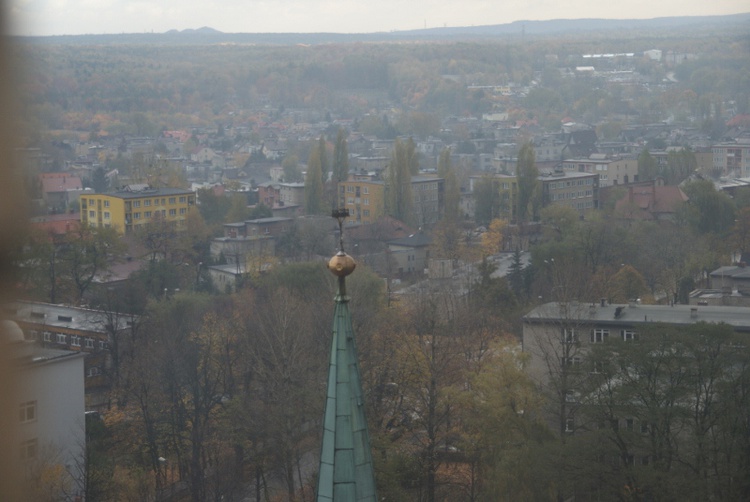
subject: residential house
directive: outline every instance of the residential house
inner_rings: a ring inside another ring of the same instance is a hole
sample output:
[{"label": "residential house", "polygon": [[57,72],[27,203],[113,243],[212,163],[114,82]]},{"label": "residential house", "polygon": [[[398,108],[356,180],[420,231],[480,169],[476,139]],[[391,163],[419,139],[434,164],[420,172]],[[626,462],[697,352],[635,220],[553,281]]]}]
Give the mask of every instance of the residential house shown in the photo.
[{"label": "residential house", "polygon": [[268,160],[281,161],[285,156],[287,152],[287,147],[280,142],[274,141],[267,141],[262,144],[261,151],[265,156]]},{"label": "residential house", "polygon": [[107,393],[111,381],[112,361],[110,350],[114,338],[134,328],[137,323],[137,316],[69,306],[35,302],[17,301],[4,305],[3,312],[7,318],[15,322],[22,330],[26,340],[35,341],[41,348],[79,352],[85,355],[82,372],[85,370],[86,405],[88,409],[98,409],[108,406]]},{"label": "residential house", "polygon": [[67,213],[33,217],[30,219],[31,227],[45,232],[54,237],[63,236],[70,232],[77,230],[80,224],[80,215],[77,211],[76,213]]},{"label": "residential house", "polygon": [[366,177],[351,176],[347,181],[338,183],[339,197],[339,207],[348,209],[350,216],[346,223],[361,223],[366,225],[371,224],[385,215],[385,183],[381,181],[374,181]]},{"label": "residential house", "polygon": [[[666,186],[662,177],[652,180],[628,185],[617,190],[613,186],[600,190],[600,198],[603,203],[611,201],[613,197],[621,196],[614,203],[615,212],[619,218],[635,220],[642,220],[673,221],[681,206],[688,201],[687,195],[677,186]],[[624,195],[621,190],[626,190]]]},{"label": "residential house", "polygon": [[555,137],[548,136],[535,141],[533,146],[536,162],[544,162],[548,161],[559,162],[563,157],[563,152],[567,143],[555,136]]},{"label": "residential house", "polygon": [[82,224],[97,227],[110,227],[116,229],[119,234],[129,233],[157,218],[171,223],[178,229],[182,228],[189,212],[194,209],[196,197],[195,192],[176,188],[152,188],[147,185],[130,185],[115,192],[86,194],[80,197],[81,220]]},{"label": "residential house", "polygon": [[223,257],[227,263],[232,264],[241,263],[246,260],[248,256],[273,256],[275,253],[275,239],[269,235],[255,235],[253,236],[221,237],[212,239],[210,246],[210,253],[213,259],[217,260]]},{"label": "residential house", "polygon": [[266,218],[245,221],[245,236],[269,236],[277,238],[289,228],[293,221],[291,218],[277,217],[270,217]]},{"label": "residential house", "polygon": [[567,205],[583,214],[599,207],[599,175],[591,173],[560,171],[549,172],[537,177],[542,196],[542,207],[553,205]]},{"label": "residential house", "polygon": [[269,208],[275,208],[281,201],[281,196],[279,184],[269,183],[267,184],[260,184],[257,189],[258,193],[258,203],[266,206]]},{"label": "residential house", "polygon": [[750,307],[750,291],[746,290],[741,291],[734,289],[723,288],[721,289],[696,289],[689,294],[688,301],[689,305],[698,306],[727,306]]},{"label": "residential house", "polygon": [[214,158],[217,154],[214,150],[208,147],[204,146],[200,146],[195,149],[190,155],[190,159],[191,161],[203,164],[204,163],[213,163]]},{"label": "residential house", "polygon": [[736,291],[745,294],[750,294],[750,267],[747,267],[745,263],[740,264],[720,267],[713,271],[709,275],[709,288],[722,291],[729,293]]},{"label": "residential house", "polygon": [[[566,393],[564,398],[568,403],[575,400],[573,388],[559,388],[561,375],[579,375],[594,374],[600,371],[595,362],[586,359],[593,345],[604,344],[609,340],[616,338],[626,342],[636,341],[644,328],[658,323],[674,326],[687,326],[702,322],[715,324],[727,323],[738,333],[750,333],[750,308],[743,307],[678,305],[642,305],[635,301],[628,304],[614,305],[602,300],[598,303],[558,302],[546,303],[535,308],[523,317],[522,348],[529,356],[527,370],[530,377],[540,386],[552,385]],[[565,431],[572,433],[575,429],[574,406],[567,408],[570,415],[566,418]]]},{"label": "residential house", "polygon": [[508,220],[515,223],[517,216],[517,205],[518,181],[516,176],[500,174],[476,176],[470,176],[469,181],[469,190],[473,195],[477,183],[488,181],[492,183],[494,192],[499,194],[500,202],[500,212],[497,216]]},{"label": "residential house", "polygon": [[39,181],[41,185],[43,198],[50,213],[63,213],[67,211],[71,203],[75,203],[78,197],[83,191],[82,183],[80,177],[66,173],[43,173],[39,175]]},{"label": "residential house", "polygon": [[411,182],[411,186],[413,198],[413,206],[416,225],[421,228],[429,228],[436,224],[440,219],[444,210],[444,179],[432,176],[413,176]]},{"label": "residential house", "polygon": [[713,160],[713,170],[724,176],[730,176],[742,178],[750,177],[750,142],[742,143],[734,142],[732,143],[720,143],[712,146]]},{"label": "residential house", "polygon": [[423,274],[427,267],[430,255],[429,251],[429,247],[431,240],[426,234],[419,232],[403,238],[393,240],[388,242],[391,257],[395,264],[395,269],[399,276],[412,273]]},{"label": "residential house", "polygon": [[222,256],[230,263],[236,263],[241,262],[249,256],[274,256],[276,240],[290,227],[294,220],[286,217],[270,217],[239,222],[224,224],[224,236],[212,240],[210,248],[211,255],[215,260]]},{"label": "residential house", "polygon": [[596,173],[599,177],[599,186],[603,187],[622,184],[626,184],[638,181],[638,163],[636,158],[618,157],[611,157],[604,154],[592,154],[586,158],[577,158],[564,160],[561,165],[564,171],[575,172]]},{"label": "residential house", "polygon": [[[58,493],[59,497],[81,499],[86,471],[84,452],[86,442],[85,425],[84,374],[84,357],[80,352],[40,347],[24,339],[20,329],[13,321],[3,321],[2,332],[3,341],[2,348],[18,366],[17,380],[20,384],[15,395],[18,422],[13,436],[18,443],[18,471],[44,471],[48,476],[40,481],[52,484],[58,489],[66,488],[65,493]],[[48,478],[54,473],[55,479]]]},{"label": "residential house", "polygon": [[285,206],[299,206],[304,207],[305,202],[304,193],[305,186],[304,183],[279,183],[279,193],[280,201]]},{"label": "residential house", "polygon": [[366,156],[353,154],[350,159],[350,170],[354,171],[377,172],[382,172],[387,166],[390,158],[386,156]]}]

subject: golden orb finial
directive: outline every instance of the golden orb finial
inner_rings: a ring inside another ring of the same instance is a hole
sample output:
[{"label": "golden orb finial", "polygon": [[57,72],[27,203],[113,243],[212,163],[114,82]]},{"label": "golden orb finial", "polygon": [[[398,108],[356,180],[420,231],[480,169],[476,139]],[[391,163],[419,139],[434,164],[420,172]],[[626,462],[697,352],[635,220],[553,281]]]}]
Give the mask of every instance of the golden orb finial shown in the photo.
[{"label": "golden orb finial", "polygon": [[339,251],[328,263],[328,269],[335,275],[339,277],[344,277],[350,275],[354,270],[356,266],[356,263],[353,258],[342,251]]}]

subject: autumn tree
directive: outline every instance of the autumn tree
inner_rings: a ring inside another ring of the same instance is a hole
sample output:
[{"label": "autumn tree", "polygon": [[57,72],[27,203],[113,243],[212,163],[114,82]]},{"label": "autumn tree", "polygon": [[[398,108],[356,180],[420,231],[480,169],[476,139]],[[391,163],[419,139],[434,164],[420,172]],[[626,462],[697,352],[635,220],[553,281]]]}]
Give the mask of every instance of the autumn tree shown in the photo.
[{"label": "autumn tree", "polygon": [[684,185],[683,190],[689,198],[690,204],[685,209],[688,221],[699,234],[713,233],[721,236],[730,229],[734,223],[735,208],[732,199],[724,193],[717,191],[711,181],[702,180],[688,183]]},{"label": "autumn tree", "polygon": [[520,148],[516,169],[516,175],[518,179],[518,208],[517,212],[519,222],[523,223],[528,221],[530,216],[536,217],[539,194],[537,193],[538,177],[539,173],[536,164],[533,147],[533,143],[527,142]]},{"label": "autumn tree", "polygon": [[732,244],[741,257],[745,255],[746,252],[750,250],[750,207],[743,207],[737,211],[737,217],[734,225],[732,228]]},{"label": "autumn tree", "polygon": [[648,149],[644,148],[638,157],[638,171],[640,180],[653,180],[658,174],[658,169],[656,161],[650,153]]},{"label": "autumn tree", "polygon": [[282,166],[284,174],[283,180],[288,183],[301,182],[303,181],[303,176],[299,169],[299,160],[298,156],[293,154],[288,154],[282,161]]},{"label": "autumn tree", "polygon": [[[321,141],[312,149],[308,158],[307,172],[305,180],[305,210],[307,214],[321,214],[324,210],[324,177],[323,162],[325,158],[325,151],[324,153],[325,144],[321,136]],[[324,149],[321,152],[321,143]]]},{"label": "autumn tree", "polygon": [[450,150],[446,148],[440,154],[438,162],[438,176],[444,179],[444,218],[449,221],[456,222],[460,219],[460,199],[461,195],[457,177],[451,164]]},{"label": "autumn tree", "polygon": [[409,147],[398,139],[395,142],[390,162],[386,169],[385,175],[386,193],[386,210],[389,215],[399,220],[409,223],[413,222],[415,218],[413,210],[413,197],[411,184],[410,157]]},{"label": "autumn tree", "polygon": [[345,131],[339,127],[334,148],[333,161],[333,176],[332,178],[335,183],[339,183],[347,180],[349,175],[349,162],[348,149]]},{"label": "autumn tree", "polygon": [[551,435],[540,419],[541,397],[524,371],[525,359],[512,339],[492,339],[484,357],[467,372],[466,381],[448,391],[456,413],[455,421],[461,425],[455,428],[458,438],[456,444],[471,467],[466,500],[506,500],[511,499],[540,500],[549,498],[551,485],[544,448]]},{"label": "autumn tree", "polygon": [[588,429],[575,446],[581,451],[581,442],[585,442],[589,453],[581,460],[597,471],[597,484],[579,482],[579,488],[602,496],[602,490],[614,496],[626,486],[634,498],[647,495],[655,499],[714,498],[724,500],[743,498],[750,491],[744,454],[736,454],[748,445],[747,436],[736,427],[750,403],[746,387],[748,377],[747,350],[731,327],[725,324],[698,323],[685,327],[659,325],[643,327],[636,332],[637,340],[622,341],[614,338],[594,347],[590,358],[597,368],[588,385],[581,388],[581,398],[586,404],[580,417],[581,428]]},{"label": "autumn tree", "polygon": [[492,220],[500,215],[500,196],[498,187],[491,177],[488,176],[483,178],[474,185],[475,211],[475,220],[478,225],[488,226]]},{"label": "autumn tree", "polygon": [[247,194],[242,192],[233,193],[230,198],[230,206],[225,218],[225,222],[230,223],[246,221],[250,218],[250,209],[247,202]]},{"label": "autumn tree", "polygon": [[31,230],[25,237],[26,241],[15,258],[17,278],[19,284],[34,295],[53,303],[65,302],[79,304],[97,279],[106,277],[113,264],[121,259],[124,247],[114,229],[79,225],[63,235]]},{"label": "autumn tree", "polygon": [[492,220],[487,231],[482,234],[481,244],[483,256],[491,256],[500,253],[503,249],[504,231],[507,225],[507,221],[496,218]]}]

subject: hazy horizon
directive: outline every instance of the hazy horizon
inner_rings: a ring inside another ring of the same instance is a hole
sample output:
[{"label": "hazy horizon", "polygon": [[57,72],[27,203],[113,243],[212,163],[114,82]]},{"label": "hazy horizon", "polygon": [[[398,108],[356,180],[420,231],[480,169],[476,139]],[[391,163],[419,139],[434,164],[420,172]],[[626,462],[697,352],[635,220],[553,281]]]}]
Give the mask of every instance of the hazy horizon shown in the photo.
[{"label": "hazy horizon", "polygon": [[750,12],[745,0],[721,0],[709,3],[693,0],[679,3],[673,0],[656,4],[642,0],[627,0],[613,4],[603,4],[589,0],[575,0],[561,4],[552,0],[539,0],[529,3],[516,0],[501,5],[485,0],[468,0],[457,7],[455,3],[442,0],[425,0],[409,3],[386,0],[378,4],[337,0],[277,1],[245,2],[237,0],[226,0],[220,3],[191,0],[138,1],[116,0],[12,0],[7,6],[10,34],[28,36],[164,33],[173,30],[180,31],[208,27],[224,33],[323,33],[362,34],[449,27],[453,28],[509,24],[515,22],[585,19],[640,20],[666,17],[735,15]]}]

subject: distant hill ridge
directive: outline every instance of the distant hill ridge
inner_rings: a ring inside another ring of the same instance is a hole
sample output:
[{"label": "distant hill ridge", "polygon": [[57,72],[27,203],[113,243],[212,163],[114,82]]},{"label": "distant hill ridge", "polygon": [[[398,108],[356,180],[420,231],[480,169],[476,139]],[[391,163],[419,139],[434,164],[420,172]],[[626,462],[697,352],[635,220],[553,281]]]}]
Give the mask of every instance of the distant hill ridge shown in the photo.
[{"label": "distant hill ridge", "polygon": [[750,13],[721,16],[682,16],[647,19],[562,19],[538,21],[515,21],[507,24],[464,27],[444,27],[399,31],[351,34],[335,33],[227,33],[205,26],[197,29],[171,30],[164,33],[67,35],[39,37],[14,37],[20,40],[33,43],[108,44],[195,44],[218,43],[253,44],[317,44],[324,43],[451,40],[509,39],[523,36],[534,37],[556,35],[607,32],[616,29],[619,37],[626,38],[634,32],[659,30],[668,31],[694,29],[698,33],[714,30],[743,30],[750,33]]}]

